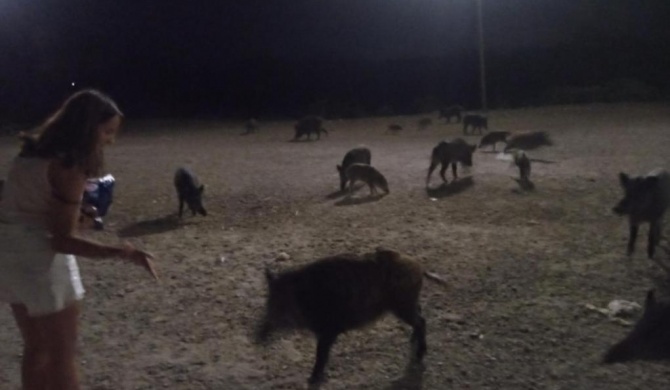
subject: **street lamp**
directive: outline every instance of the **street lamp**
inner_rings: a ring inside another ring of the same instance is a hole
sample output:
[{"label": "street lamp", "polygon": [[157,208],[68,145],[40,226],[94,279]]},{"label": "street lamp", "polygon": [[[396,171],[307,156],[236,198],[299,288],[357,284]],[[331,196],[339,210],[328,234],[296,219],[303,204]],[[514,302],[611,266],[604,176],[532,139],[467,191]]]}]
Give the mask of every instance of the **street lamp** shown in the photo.
[{"label": "street lamp", "polygon": [[483,18],[482,11],[482,0],[476,0],[477,4],[479,45],[480,74],[481,102],[481,108],[485,113],[487,110],[486,82],[485,71],[484,44]]}]

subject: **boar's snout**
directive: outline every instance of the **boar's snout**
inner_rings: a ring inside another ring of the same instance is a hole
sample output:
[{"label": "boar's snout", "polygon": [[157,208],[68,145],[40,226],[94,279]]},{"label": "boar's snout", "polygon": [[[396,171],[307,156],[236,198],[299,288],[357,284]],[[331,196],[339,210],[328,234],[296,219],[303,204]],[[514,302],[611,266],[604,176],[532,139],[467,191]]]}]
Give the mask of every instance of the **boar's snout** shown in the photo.
[{"label": "boar's snout", "polygon": [[603,358],[603,363],[608,364],[625,362],[631,360],[633,356],[633,351],[621,344],[619,344],[614,346],[607,352]]}]

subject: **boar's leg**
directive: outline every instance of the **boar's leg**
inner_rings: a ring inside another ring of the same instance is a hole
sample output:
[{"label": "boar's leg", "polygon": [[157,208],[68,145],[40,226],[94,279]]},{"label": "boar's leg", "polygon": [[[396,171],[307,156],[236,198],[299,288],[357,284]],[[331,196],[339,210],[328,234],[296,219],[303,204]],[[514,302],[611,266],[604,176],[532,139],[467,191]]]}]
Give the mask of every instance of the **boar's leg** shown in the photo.
[{"label": "boar's leg", "polygon": [[354,189],[354,185],[356,181],[355,179],[351,179],[350,181],[349,179],[349,194],[352,195],[353,195]]},{"label": "boar's leg", "polygon": [[635,247],[635,242],[637,237],[638,231],[639,226],[635,224],[631,223],[629,227],[629,239],[627,247],[627,255],[629,256],[633,254]]},{"label": "boar's leg", "polygon": [[326,334],[322,334],[318,335],[317,346],[316,361],[308,383],[318,383],[324,380],[324,372],[329,356],[330,350],[337,338],[337,334],[330,333]]},{"label": "boar's leg", "polygon": [[458,179],[457,170],[457,162],[452,162],[451,167],[452,165],[452,172],[454,179],[454,180]]},{"label": "boar's leg", "polygon": [[426,323],[424,318],[422,317],[420,305],[417,304],[410,307],[394,310],[394,314],[402,321],[412,326],[413,330],[411,337],[411,342],[414,353],[415,353],[414,358],[416,361],[421,362],[427,350],[426,337]]},{"label": "boar's leg", "polygon": [[433,161],[431,161],[426,180],[426,186],[428,186],[430,181],[430,178],[433,172],[437,166],[437,162]]},{"label": "boar's leg", "polygon": [[449,164],[450,163],[443,163],[441,164],[440,175],[442,179],[445,184],[449,182],[448,181],[445,176],[445,173],[448,168]]},{"label": "boar's leg", "polygon": [[179,195],[179,217],[181,218],[182,216],[184,204],[184,200],[183,196]]},{"label": "boar's leg", "polygon": [[647,249],[648,259],[652,259],[655,253],[655,248],[660,241],[661,226],[660,221],[652,221],[650,224]]}]

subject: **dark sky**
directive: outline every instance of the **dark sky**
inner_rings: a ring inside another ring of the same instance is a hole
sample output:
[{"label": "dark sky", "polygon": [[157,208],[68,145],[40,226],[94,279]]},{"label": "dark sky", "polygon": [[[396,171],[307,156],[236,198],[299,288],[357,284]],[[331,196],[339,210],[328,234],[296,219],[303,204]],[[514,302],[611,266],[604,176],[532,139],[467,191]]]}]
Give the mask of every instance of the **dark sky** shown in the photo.
[{"label": "dark sky", "polygon": [[[18,83],[62,83],[65,79],[105,85],[112,79],[128,79],[139,89],[145,74],[149,80],[153,73],[168,77],[186,77],[196,73],[214,74],[217,68],[243,60],[258,58],[287,60],[318,59],[388,60],[422,58],[447,58],[460,51],[477,49],[475,0],[300,0],[173,1],[141,0],[0,0],[0,80],[8,91],[18,88]],[[669,35],[670,0],[483,0],[486,44],[488,52],[510,52],[589,42],[614,46],[623,39],[658,46],[660,50],[667,50]]]},{"label": "dark sky", "polygon": [[[336,56],[386,56],[390,57],[439,56],[460,45],[471,45],[475,40],[475,0],[408,0],[260,1],[254,0],[236,1],[74,0],[5,0],[0,3],[0,23],[4,45],[8,41],[28,46],[32,50],[78,50],[89,45],[104,45],[109,52],[136,56],[137,45],[146,45],[149,53],[168,45],[183,47],[186,51],[204,48],[232,55],[268,51],[274,55],[307,55],[317,52],[324,52]],[[583,34],[610,36],[626,35],[649,39],[668,35],[663,30],[670,15],[669,2],[662,0],[483,0],[487,43],[492,47],[504,49],[568,42]]]}]

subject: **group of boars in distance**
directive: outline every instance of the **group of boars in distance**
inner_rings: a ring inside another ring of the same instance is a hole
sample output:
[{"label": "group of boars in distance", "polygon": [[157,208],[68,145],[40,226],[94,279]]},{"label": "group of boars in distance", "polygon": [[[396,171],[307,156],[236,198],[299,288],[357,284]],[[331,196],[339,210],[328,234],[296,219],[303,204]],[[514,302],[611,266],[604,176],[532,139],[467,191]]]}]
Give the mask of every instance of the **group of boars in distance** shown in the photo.
[{"label": "group of boars in distance", "polygon": [[[309,379],[309,383],[319,383],[325,379],[325,369],[331,348],[339,335],[374,322],[384,314],[391,313],[411,327],[412,363],[420,363],[427,351],[426,334],[426,322],[421,313],[419,298],[424,277],[442,284],[444,279],[427,271],[416,261],[392,249],[378,248],[372,252],[361,254],[342,253],[318,259],[311,263],[278,273],[271,271],[268,265],[265,270],[268,291],[264,314],[255,332],[255,342],[265,345],[276,330],[307,329],[317,337],[316,359]],[[639,224],[650,223],[646,255],[670,274],[670,268],[654,258],[656,248],[660,246],[662,220],[670,201],[670,176],[664,169],[656,169],[644,176],[632,177],[624,173],[618,174],[625,197],[611,210],[618,215],[628,216],[630,229],[627,250],[629,256],[634,252]],[[603,357],[605,364],[640,359],[670,359],[670,303],[656,301],[655,290],[648,290],[643,314],[631,332],[621,341],[612,346]],[[357,147],[347,152],[341,164],[336,166],[340,177],[340,189],[343,193],[348,186],[350,193],[356,182],[361,181],[368,185],[373,195],[378,187],[388,195],[389,189],[385,177],[371,165],[371,151],[365,147]],[[505,151],[514,150],[514,160],[520,171],[521,180],[529,180],[530,160],[523,151],[523,147],[552,144],[544,132],[513,134],[509,132],[493,131],[481,136],[479,147],[494,146],[498,142],[506,142]],[[432,149],[426,184],[437,165],[441,165],[440,175],[446,184],[445,171],[452,164],[453,177],[457,180],[456,163],[472,166],[472,156],[477,147],[458,138],[450,142],[442,141]],[[185,203],[193,214],[207,215],[202,198],[205,187],[191,170],[181,167],[175,171],[174,182],[179,202],[178,215],[182,217]],[[456,117],[457,122],[463,122],[464,134],[468,127],[481,131],[488,128],[487,117],[477,114],[462,115],[462,107],[454,106],[440,111],[440,118],[450,119]],[[295,126],[295,139],[315,133],[318,139],[321,133],[328,134],[320,117],[312,116],[299,120]],[[251,119],[246,125],[247,133],[253,133],[259,128],[258,121]],[[426,125],[427,120],[421,119],[419,128]],[[4,181],[0,179],[0,200]]]},{"label": "group of boars in distance", "polygon": [[[318,383],[324,380],[325,370],[331,348],[340,334],[372,323],[387,312],[411,326],[412,363],[420,363],[427,351],[426,336],[426,322],[421,313],[419,298],[424,277],[442,283],[444,279],[427,271],[416,261],[391,249],[377,248],[374,252],[359,254],[343,253],[318,259],[312,263],[279,273],[272,272],[268,266],[265,271],[268,290],[264,316],[255,333],[255,341],[264,345],[276,330],[307,329],[317,337],[316,357],[309,382]],[[625,197],[611,210],[618,215],[628,216],[630,229],[627,250],[629,257],[634,252],[639,224],[650,223],[646,255],[670,274],[670,268],[653,258],[661,236],[661,222],[670,202],[670,176],[665,170],[657,169],[643,176],[632,177],[624,173],[618,174]],[[472,167],[472,157],[477,148],[492,146],[494,152],[497,142],[505,143],[504,152],[512,151],[514,164],[518,167],[521,181],[530,181],[530,160],[523,149],[553,145],[546,132],[513,133],[505,131],[491,131],[481,137],[478,145],[471,145],[461,138],[439,142],[432,150],[426,185],[437,165],[441,165],[440,176],[446,185],[445,172],[450,164],[455,181],[457,177],[457,163]],[[648,291],[642,316],[629,334],[605,353],[603,362],[610,363],[641,359],[670,359],[670,303],[657,302],[654,289]],[[336,167],[340,178],[340,192],[351,191],[359,180],[368,185],[372,196],[379,187],[386,195],[390,192],[387,180],[371,163],[371,150],[361,145],[348,151]],[[180,167],[175,174],[174,183],[178,193],[180,218],[185,202],[194,214],[208,215],[202,203],[203,186],[192,172]],[[464,114],[460,105],[441,110],[438,116],[450,122],[453,117],[463,125],[463,132],[488,130],[488,117],[478,114]],[[295,123],[295,140],[305,136],[328,134],[324,127],[324,120],[317,116],[308,116]],[[246,134],[256,132],[260,125],[253,119],[246,123]],[[419,120],[418,130],[432,124],[430,117]],[[399,124],[390,124],[389,130],[398,132]]]}]

